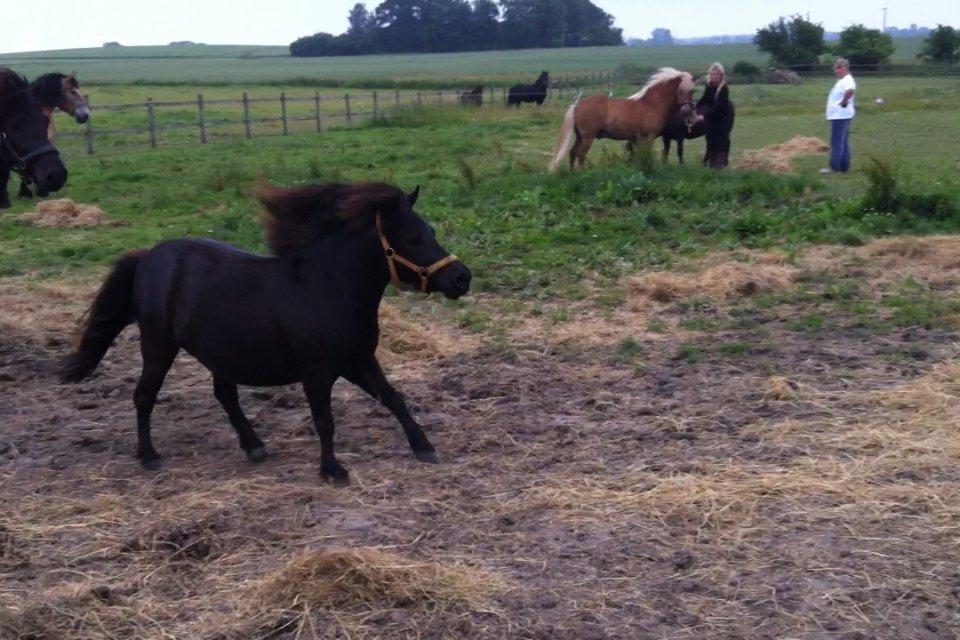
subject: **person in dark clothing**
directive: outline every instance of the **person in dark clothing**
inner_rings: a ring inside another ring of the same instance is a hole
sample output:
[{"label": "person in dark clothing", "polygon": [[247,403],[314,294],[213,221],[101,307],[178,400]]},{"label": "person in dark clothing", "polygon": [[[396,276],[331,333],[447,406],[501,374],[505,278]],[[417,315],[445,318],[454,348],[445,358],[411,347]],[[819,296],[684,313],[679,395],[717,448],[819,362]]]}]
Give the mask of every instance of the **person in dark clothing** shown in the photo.
[{"label": "person in dark clothing", "polygon": [[710,68],[707,87],[697,104],[698,122],[702,121],[705,127],[706,149],[703,164],[715,169],[722,169],[729,164],[730,136],[734,123],[735,111],[734,106],[729,99],[729,91],[725,81],[724,67],[716,61]]}]

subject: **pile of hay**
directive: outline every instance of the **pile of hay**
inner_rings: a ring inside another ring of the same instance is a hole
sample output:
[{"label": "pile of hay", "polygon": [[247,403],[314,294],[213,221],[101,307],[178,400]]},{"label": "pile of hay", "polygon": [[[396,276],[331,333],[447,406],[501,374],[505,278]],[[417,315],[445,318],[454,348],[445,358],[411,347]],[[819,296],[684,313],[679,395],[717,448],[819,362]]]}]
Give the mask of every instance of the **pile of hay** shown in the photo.
[{"label": "pile of hay", "polygon": [[764,292],[785,290],[791,288],[800,273],[799,269],[785,265],[732,262],[725,262],[709,268],[698,274],[684,274],[672,272],[652,272],[627,280],[631,292],[665,303],[680,299],[698,297],[724,299],[749,296]]},{"label": "pile of hay", "polygon": [[744,170],[759,170],[780,173],[788,173],[793,171],[792,160],[799,156],[828,153],[830,149],[829,145],[815,137],[796,136],[785,142],[768,146],[758,150],[745,150],[737,168]]},{"label": "pile of hay", "polygon": [[373,548],[312,550],[296,556],[278,571],[251,584],[243,601],[250,603],[247,618],[269,628],[296,626],[314,610],[339,611],[346,614],[404,609],[428,612],[452,611],[481,613],[496,611],[489,599],[504,586],[499,577],[486,571],[457,564],[451,565],[405,558],[395,553]]},{"label": "pile of hay", "polygon": [[36,210],[23,214],[21,219],[37,226],[74,228],[116,224],[109,220],[101,209],[95,206],[75,202],[68,198],[38,202]]}]

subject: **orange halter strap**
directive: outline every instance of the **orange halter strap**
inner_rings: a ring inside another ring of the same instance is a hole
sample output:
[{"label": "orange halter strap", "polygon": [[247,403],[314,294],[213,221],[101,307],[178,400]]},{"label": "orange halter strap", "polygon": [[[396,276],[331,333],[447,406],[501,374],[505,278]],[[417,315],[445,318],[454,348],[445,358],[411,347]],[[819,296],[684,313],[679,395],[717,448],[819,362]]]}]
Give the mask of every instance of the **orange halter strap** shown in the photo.
[{"label": "orange halter strap", "polygon": [[391,282],[398,288],[404,288],[405,283],[398,278],[396,263],[403,265],[415,273],[420,277],[420,291],[426,293],[430,276],[458,259],[455,255],[451,254],[439,260],[428,266],[420,266],[401,256],[391,247],[383,231],[381,215],[378,213],[375,218],[377,233],[384,251],[390,275]]}]

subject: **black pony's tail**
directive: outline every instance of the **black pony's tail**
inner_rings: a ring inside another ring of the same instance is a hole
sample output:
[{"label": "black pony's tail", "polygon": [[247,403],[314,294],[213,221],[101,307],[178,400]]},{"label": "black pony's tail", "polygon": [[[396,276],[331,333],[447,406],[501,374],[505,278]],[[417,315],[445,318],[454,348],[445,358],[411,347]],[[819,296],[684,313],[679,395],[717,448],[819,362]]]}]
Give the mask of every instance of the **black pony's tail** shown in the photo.
[{"label": "black pony's tail", "polygon": [[134,321],[133,294],[134,281],[137,267],[141,260],[146,254],[147,250],[134,250],[123,255],[116,263],[97,294],[93,303],[87,312],[85,323],[79,345],[76,351],[68,356],[61,365],[60,375],[62,382],[78,382],[92,373],[96,368],[115,339],[126,326]]}]

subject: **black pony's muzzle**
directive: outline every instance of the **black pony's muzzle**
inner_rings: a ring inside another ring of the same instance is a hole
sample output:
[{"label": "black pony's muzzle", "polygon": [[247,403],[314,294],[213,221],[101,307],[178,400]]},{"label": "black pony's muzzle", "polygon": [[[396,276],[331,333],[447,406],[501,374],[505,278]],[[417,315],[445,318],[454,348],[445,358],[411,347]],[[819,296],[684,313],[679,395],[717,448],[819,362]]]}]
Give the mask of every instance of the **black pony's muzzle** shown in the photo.
[{"label": "black pony's muzzle", "polygon": [[434,285],[435,289],[441,292],[449,299],[457,299],[468,293],[472,276],[470,269],[460,261],[455,261],[434,275],[435,281]]},{"label": "black pony's muzzle", "polygon": [[36,184],[38,192],[42,195],[51,192],[57,191],[64,186],[68,177],[68,172],[58,153],[50,153],[37,158],[35,162],[28,166],[28,171],[30,176]]}]

